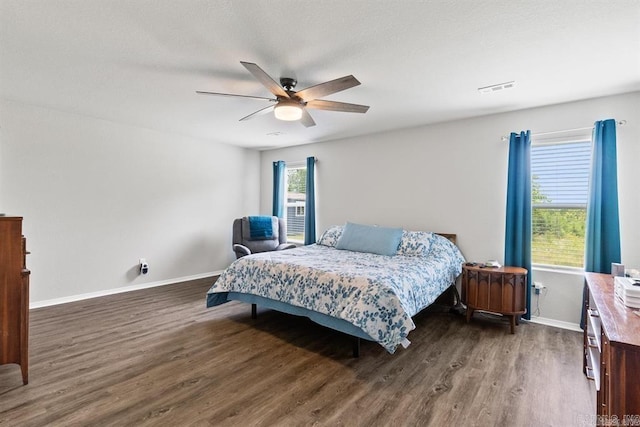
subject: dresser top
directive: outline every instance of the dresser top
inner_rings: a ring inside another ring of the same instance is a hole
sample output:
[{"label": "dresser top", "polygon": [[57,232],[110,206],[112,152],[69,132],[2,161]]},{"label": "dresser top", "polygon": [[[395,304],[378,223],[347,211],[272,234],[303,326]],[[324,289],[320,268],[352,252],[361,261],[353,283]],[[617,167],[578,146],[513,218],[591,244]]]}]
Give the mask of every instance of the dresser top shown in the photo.
[{"label": "dresser top", "polygon": [[20,221],[24,218],[22,217],[12,216],[0,215],[0,221]]},{"label": "dresser top", "polygon": [[640,316],[634,314],[635,309],[627,307],[614,295],[614,283],[613,276],[607,274],[593,273],[585,273],[585,275],[590,294],[598,311],[602,325],[610,341],[613,345],[617,344],[640,347]]}]

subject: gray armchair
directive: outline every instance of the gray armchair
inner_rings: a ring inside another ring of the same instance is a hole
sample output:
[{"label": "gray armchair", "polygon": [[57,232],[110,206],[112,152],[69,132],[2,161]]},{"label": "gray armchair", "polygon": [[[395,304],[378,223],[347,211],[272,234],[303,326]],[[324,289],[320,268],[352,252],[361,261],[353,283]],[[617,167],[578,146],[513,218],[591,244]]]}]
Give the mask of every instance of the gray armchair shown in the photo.
[{"label": "gray armchair", "polygon": [[286,223],[284,219],[273,216],[271,225],[272,231],[270,238],[251,238],[250,222],[248,217],[239,218],[234,220],[233,225],[233,238],[232,236],[233,249],[238,259],[249,254],[270,251],[277,251],[296,247],[296,245],[290,243],[286,243],[287,237]]}]

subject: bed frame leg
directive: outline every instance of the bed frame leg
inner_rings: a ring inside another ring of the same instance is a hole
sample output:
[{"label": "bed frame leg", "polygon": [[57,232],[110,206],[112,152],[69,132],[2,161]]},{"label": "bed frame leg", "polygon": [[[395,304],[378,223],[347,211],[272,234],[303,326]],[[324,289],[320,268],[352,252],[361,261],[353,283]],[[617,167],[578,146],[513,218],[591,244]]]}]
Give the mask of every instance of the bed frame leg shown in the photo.
[{"label": "bed frame leg", "polygon": [[354,337],[353,344],[353,357],[355,358],[359,358],[360,354],[360,347],[361,339],[358,337]]},{"label": "bed frame leg", "polygon": [[257,319],[257,305],[255,304],[251,304],[251,318],[253,319]]},{"label": "bed frame leg", "polygon": [[455,314],[464,315],[466,311],[466,307],[462,304],[460,295],[455,284],[451,287],[453,288],[454,298],[454,303],[452,307],[450,308],[450,312]]}]

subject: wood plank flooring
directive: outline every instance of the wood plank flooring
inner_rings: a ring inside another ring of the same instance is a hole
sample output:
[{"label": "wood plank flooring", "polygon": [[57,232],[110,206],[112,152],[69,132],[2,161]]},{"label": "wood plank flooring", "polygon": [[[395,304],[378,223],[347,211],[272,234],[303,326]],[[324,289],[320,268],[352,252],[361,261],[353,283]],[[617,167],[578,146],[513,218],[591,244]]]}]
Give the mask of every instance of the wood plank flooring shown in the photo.
[{"label": "wood plank flooring", "polygon": [[340,425],[353,426],[577,426],[594,424],[595,390],[581,372],[581,334],[535,324],[521,324],[511,336],[507,322],[486,315],[467,324],[463,317],[439,310],[419,314],[415,319],[417,327],[409,337],[413,344],[391,356],[377,344],[363,341],[360,359],[352,359],[350,338],[319,326],[308,320],[258,308],[258,320],[250,319],[250,305],[234,302],[210,309],[205,308],[205,294],[213,279],[206,279],[44,308],[31,311],[30,385],[22,386],[18,365],[0,365],[0,426],[218,426],[251,425],[272,426]]}]

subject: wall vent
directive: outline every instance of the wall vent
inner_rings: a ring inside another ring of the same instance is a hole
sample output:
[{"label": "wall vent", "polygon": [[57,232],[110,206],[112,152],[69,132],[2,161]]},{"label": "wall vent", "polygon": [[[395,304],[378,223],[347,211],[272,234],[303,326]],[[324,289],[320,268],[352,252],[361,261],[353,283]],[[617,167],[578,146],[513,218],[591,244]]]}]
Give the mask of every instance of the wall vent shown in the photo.
[{"label": "wall vent", "polygon": [[517,82],[513,81],[509,81],[511,82],[507,82],[488,86],[484,87],[478,88],[478,90],[481,94],[485,94],[513,88]]}]

